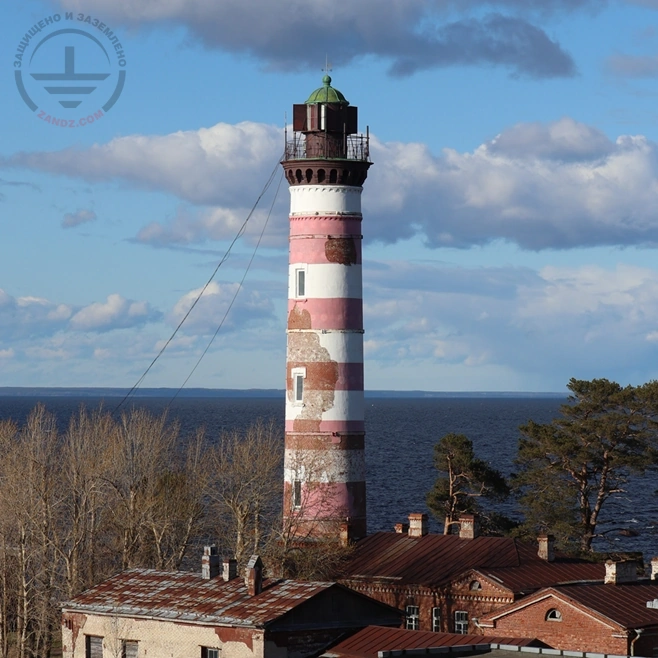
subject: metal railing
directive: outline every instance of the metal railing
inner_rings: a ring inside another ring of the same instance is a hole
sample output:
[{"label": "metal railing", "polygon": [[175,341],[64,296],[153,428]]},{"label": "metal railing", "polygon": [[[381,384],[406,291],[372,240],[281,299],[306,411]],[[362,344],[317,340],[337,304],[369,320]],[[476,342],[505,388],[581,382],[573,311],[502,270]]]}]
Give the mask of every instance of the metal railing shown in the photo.
[{"label": "metal railing", "polygon": [[307,143],[306,136],[301,133],[295,133],[292,139],[287,141],[284,160],[291,160],[325,158],[330,159],[343,159],[369,162],[369,135],[350,135],[346,136],[345,142],[330,140],[313,140],[312,144]]}]

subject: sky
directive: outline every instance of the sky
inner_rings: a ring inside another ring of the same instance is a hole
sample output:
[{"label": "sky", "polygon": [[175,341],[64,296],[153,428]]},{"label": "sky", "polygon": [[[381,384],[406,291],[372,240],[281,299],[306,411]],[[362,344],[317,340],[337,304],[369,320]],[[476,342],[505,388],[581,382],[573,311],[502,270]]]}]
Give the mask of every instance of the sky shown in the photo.
[{"label": "sky", "polygon": [[[0,27],[0,325],[0,386],[133,386],[167,345],[140,385],[148,387],[285,388],[288,191],[279,163],[291,109],[319,86],[328,61],[334,86],[359,108],[360,130],[370,127],[372,165],[363,193],[365,389],[448,391],[564,391],[569,379],[606,378],[633,386],[658,376],[658,0],[363,0],[347,3],[318,0],[24,0],[2,5]],[[107,76],[83,83],[92,91],[69,96],[48,92],[64,83],[32,76],[66,70]],[[78,105],[65,108],[60,101],[76,97]]]}]

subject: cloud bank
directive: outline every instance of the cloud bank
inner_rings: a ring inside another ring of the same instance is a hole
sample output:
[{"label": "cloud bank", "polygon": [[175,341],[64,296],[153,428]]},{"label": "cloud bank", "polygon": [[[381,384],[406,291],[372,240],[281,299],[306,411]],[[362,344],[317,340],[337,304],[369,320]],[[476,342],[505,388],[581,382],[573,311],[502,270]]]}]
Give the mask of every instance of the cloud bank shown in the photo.
[{"label": "cloud bank", "polygon": [[[364,204],[368,238],[390,243],[419,234],[429,246],[466,248],[502,239],[529,250],[566,249],[607,245],[658,245],[658,145],[644,136],[621,135],[613,141],[595,128],[566,117],[551,123],[526,123],[514,125],[469,153],[447,148],[438,156],[421,143],[382,142],[373,136],[370,150],[375,164],[365,185]],[[279,159],[282,136],[279,128],[247,122],[235,125],[221,124],[208,128],[162,136],[131,135],[88,148],[46,152],[18,153],[0,164],[12,167],[24,167],[96,182],[120,180],[127,185],[162,191],[200,208],[180,211],[171,221],[151,223],[140,230],[135,240],[157,246],[197,244],[233,236]],[[287,233],[286,193],[281,195],[268,231],[282,244]]]}]

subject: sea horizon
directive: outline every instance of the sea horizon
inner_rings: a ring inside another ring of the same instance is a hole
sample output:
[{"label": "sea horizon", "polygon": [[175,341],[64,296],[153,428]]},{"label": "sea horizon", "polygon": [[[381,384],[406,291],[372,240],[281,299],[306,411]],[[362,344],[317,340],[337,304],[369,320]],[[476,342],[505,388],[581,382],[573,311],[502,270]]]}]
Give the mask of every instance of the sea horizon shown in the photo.
[{"label": "sea horizon", "polygon": [[[191,398],[284,398],[286,390],[260,388],[238,389],[208,388],[199,387],[180,390],[168,387],[146,387],[133,390],[129,388],[110,387],[23,387],[0,386],[0,397],[38,397],[42,396],[73,397],[125,397],[125,396],[146,398],[171,396]],[[395,390],[380,390],[374,389],[364,391],[365,397],[370,399],[387,398],[412,399],[435,398],[485,398],[489,399],[504,398],[565,398],[569,395],[566,390],[562,392],[552,391],[453,391]]]}]

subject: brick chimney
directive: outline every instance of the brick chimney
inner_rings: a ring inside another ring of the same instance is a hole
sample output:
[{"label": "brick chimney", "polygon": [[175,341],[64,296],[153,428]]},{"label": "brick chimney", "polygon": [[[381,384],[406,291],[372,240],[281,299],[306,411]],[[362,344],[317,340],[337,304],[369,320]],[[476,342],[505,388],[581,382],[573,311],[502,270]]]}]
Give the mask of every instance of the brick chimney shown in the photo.
[{"label": "brick chimney", "polygon": [[237,577],[238,573],[238,564],[236,559],[230,558],[224,558],[222,566],[222,574],[223,580],[227,582]]},{"label": "brick chimney", "polygon": [[607,584],[619,584],[637,581],[637,565],[635,561],[622,561],[616,562],[612,560],[607,560],[605,564],[606,568],[604,583]]},{"label": "brick chimney", "polygon": [[428,534],[428,519],[427,514],[421,513],[411,513],[409,516],[409,523],[408,536],[413,537],[421,537]]},{"label": "brick chimney", "polygon": [[354,527],[349,521],[349,520],[340,524],[339,535],[340,542],[341,546],[346,547],[350,545],[355,540],[354,531]]},{"label": "brick chimney", "polygon": [[202,578],[208,580],[212,579],[218,576],[220,572],[220,558],[218,554],[217,548],[214,544],[209,546],[204,546],[202,558]]},{"label": "brick chimney", "polygon": [[538,555],[540,558],[549,562],[553,562],[555,558],[555,539],[553,535],[548,535],[544,534],[538,536]]},{"label": "brick chimney", "polygon": [[651,567],[650,578],[653,582],[653,580],[658,580],[658,557],[653,557],[651,560]]},{"label": "brick chimney", "polygon": [[409,524],[407,523],[396,523],[394,527],[395,533],[400,534],[407,534],[409,529]]},{"label": "brick chimney", "polygon": [[252,555],[245,569],[245,584],[249,596],[255,596],[262,592],[262,577],[263,565],[261,559],[258,555]]},{"label": "brick chimney", "polygon": [[479,534],[479,524],[476,516],[472,514],[461,514],[459,518],[460,529],[459,536],[462,539],[475,539]]}]

